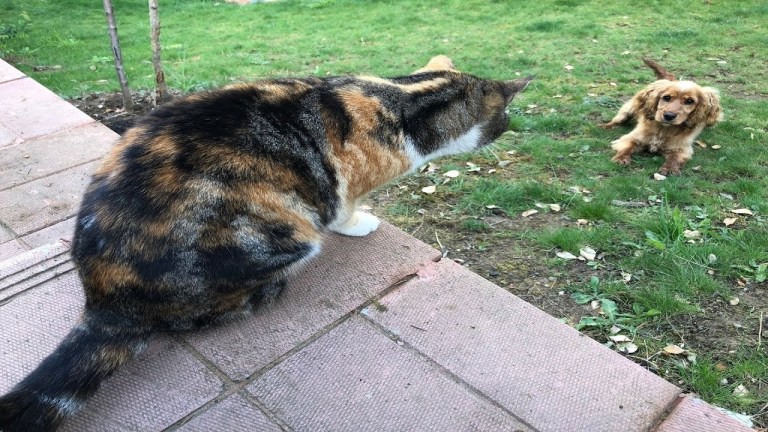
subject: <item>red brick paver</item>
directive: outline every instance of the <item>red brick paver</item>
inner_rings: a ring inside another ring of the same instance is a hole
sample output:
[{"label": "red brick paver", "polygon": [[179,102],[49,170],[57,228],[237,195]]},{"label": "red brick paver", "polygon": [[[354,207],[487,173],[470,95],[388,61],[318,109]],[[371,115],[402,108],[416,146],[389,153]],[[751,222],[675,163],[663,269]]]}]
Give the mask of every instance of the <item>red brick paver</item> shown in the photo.
[{"label": "red brick paver", "polygon": [[685,395],[661,425],[656,430],[656,432],[748,432],[752,430],[734,419],[725,414],[720,410],[713,406],[692,395]]}]

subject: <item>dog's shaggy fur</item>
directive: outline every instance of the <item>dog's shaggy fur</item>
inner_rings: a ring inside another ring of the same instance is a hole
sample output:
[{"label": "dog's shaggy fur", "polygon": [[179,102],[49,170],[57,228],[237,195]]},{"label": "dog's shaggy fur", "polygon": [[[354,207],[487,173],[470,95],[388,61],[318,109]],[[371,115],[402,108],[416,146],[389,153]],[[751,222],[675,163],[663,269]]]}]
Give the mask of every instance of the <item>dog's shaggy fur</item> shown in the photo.
[{"label": "dog's shaggy fur", "polygon": [[601,126],[605,128],[611,128],[624,123],[633,118],[637,121],[636,127],[629,133],[614,141],[611,147],[617,152],[612,160],[623,165],[631,164],[631,154],[642,150],[664,154],[665,162],[659,170],[660,175],[679,174],[682,167],[692,157],[694,141],[704,128],[714,125],[722,120],[723,116],[718,90],[710,87],[702,87],[691,81],[678,80],[661,66],[651,60],[643,59],[646,64],[653,69],[658,80],[649,85],[624,104],[614,118]]}]

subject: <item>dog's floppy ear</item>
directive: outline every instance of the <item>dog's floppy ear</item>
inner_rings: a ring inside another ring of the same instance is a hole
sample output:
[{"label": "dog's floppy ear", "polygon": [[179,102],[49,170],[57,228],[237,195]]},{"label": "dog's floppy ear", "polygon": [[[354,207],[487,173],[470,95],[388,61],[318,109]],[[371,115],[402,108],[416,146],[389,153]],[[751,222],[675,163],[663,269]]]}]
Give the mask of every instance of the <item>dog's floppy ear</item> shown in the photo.
[{"label": "dog's floppy ear", "polygon": [[692,114],[692,118],[688,123],[697,124],[703,124],[706,126],[712,126],[723,120],[723,111],[720,102],[719,90],[711,87],[701,87],[701,100],[694,113]]},{"label": "dog's floppy ear", "polygon": [[668,80],[659,80],[649,85],[645,88],[637,93],[633,98],[634,102],[633,112],[634,111],[636,118],[641,116],[647,119],[654,119],[656,112],[661,90],[666,87],[669,82]]}]

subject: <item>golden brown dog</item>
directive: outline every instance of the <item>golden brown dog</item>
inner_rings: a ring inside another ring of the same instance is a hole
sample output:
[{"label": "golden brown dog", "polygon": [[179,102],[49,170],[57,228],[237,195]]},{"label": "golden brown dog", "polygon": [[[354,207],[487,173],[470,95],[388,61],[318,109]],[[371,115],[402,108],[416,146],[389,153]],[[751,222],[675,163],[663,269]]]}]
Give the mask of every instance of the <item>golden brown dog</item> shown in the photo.
[{"label": "golden brown dog", "polygon": [[600,126],[606,128],[611,128],[635,118],[638,124],[631,132],[612,142],[612,147],[617,153],[611,160],[623,165],[631,164],[631,154],[643,150],[664,154],[665,162],[658,171],[663,175],[680,174],[681,167],[692,157],[694,141],[704,128],[714,125],[722,120],[723,116],[718,90],[710,87],[702,87],[691,81],[677,80],[675,76],[652,60],[642,59],[655,72],[657,80],[636,94],[621,107],[617,115],[609,122]]}]

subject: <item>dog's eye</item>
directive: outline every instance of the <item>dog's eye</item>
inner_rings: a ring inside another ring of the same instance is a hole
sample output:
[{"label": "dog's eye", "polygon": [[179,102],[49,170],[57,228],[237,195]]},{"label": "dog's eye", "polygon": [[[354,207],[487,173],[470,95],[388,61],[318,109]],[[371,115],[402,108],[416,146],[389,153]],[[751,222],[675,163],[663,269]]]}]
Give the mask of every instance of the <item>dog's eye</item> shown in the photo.
[{"label": "dog's eye", "polygon": [[668,95],[664,95],[662,98],[663,101],[668,102],[671,100],[671,96]]},{"label": "dog's eye", "polygon": [[695,103],[695,100],[691,98],[686,98],[684,102],[685,105],[690,105]]}]

